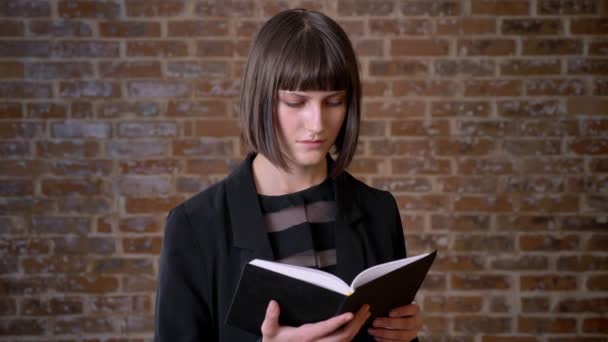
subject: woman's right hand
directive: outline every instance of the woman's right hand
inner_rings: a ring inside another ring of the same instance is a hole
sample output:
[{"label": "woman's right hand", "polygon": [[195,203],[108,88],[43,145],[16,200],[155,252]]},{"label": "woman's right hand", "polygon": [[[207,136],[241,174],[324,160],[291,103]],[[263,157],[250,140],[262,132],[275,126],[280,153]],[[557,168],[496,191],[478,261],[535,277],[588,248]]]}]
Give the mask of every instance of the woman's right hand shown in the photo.
[{"label": "woman's right hand", "polygon": [[267,308],[265,319],[262,325],[261,329],[263,336],[263,342],[285,341],[294,342],[323,341],[323,342],[344,341],[351,341],[361,328],[369,317],[370,314],[368,305],[363,305],[354,316],[352,313],[345,313],[320,322],[309,324],[305,324],[299,327],[281,326],[279,324],[280,307],[276,301],[271,300]]}]

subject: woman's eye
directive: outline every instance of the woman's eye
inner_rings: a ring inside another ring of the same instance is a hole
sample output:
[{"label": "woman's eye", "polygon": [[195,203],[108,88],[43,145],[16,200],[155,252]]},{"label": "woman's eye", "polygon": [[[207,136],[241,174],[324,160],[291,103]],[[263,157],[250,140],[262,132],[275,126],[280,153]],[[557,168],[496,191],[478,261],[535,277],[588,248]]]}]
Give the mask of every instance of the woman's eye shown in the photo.
[{"label": "woman's eye", "polygon": [[332,106],[341,106],[343,104],[343,100],[333,100],[331,101],[327,101],[327,105]]},{"label": "woman's eye", "polygon": [[299,107],[303,106],[304,102],[292,102],[284,101],[284,102],[287,106],[296,108]]}]

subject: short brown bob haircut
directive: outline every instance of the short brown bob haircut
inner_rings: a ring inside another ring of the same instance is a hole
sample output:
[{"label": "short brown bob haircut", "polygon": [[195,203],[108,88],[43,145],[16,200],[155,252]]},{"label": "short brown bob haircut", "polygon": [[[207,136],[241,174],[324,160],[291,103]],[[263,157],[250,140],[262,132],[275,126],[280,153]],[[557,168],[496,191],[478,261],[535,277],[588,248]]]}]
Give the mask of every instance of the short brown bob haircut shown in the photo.
[{"label": "short brown bob haircut", "polygon": [[263,154],[274,164],[288,171],[287,157],[281,149],[277,133],[276,116],[275,111],[279,90],[304,91],[325,91],[346,90],[346,114],[344,122],[336,139],[332,152],[337,155],[333,168],[329,173],[331,177],[337,176],[349,165],[355,153],[359,134],[361,91],[357,60],[351,43],[343,29],[334,21],[322,13],[298,9],[282,11],[266,22],[256,35],[249,52],[241,93],[240,102],[241,127],[244,140],[254,151]]}]

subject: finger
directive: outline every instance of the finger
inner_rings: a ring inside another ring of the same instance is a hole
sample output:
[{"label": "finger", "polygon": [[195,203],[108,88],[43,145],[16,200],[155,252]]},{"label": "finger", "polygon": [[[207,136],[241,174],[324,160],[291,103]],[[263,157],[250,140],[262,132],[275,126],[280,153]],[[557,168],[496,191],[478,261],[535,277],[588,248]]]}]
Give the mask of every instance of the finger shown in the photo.
[{"label": "finger", "polygon": [[389,312],[389,317],[397,317],[412,316],[417,314],[420,310],[420,308],[418,304],[413,303],[408,305],[402,306],[395,308]]},{"label": "finger", "polygon": [[339,334],[338,339],[341,340],[349,340],[353,338],[358,333],[361,328],[365,323],[371,314],[369,310],[370,309],[369,305],[365,304],[358,310],[355,316],[351,322],[349,322]]},{"label": "finger", "polygon": [[407,316],[409,317],[397,318],[377,318],[372,322],[372,326],[376,328],[392,329],[399,330],[417,330],[418,324],[416,317],[419,316]]},{"label": "finger", "polygon": [[318,339],[331,333],[338,329],[348,322],[352,320],[354,316],[349,312],[331,318],[327,320],[312,324],[307,324],[300,327],[308,330],[306,335],[311,336],[313,340]]},{"label": "finger", "polygon": [[378,339],[378,338],[385,339],[401,341],[410,341],[417,336],[417,331],[413,330],[397,330],[385,329],[369,328],[368,333]]},{"label": "finger", "polygon": [[280,309],[278,304],[275,300],[271,300],[267,308],[265,318],[262,324],[261,329],[262,334],[267,337],[271,337],[275,336],[278,332],[280,326],[279,325],[278,321],[280,313]]}]

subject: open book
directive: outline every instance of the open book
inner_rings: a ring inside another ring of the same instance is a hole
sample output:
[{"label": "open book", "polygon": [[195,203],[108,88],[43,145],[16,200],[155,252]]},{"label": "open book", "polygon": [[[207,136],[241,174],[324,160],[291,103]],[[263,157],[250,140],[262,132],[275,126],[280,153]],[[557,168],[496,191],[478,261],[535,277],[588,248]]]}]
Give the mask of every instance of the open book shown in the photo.
[{"label": "open book", "polygon": [[350,285],[330,273],[315,269],[256,259],[248,263],[243,270],[227,319],[226,323],[254,333],[259,334],[268,303],[272,299],[276,300],[281,307],[280,320],[281,325],[298,326],[302,324],[321,321],[345,312],[355,312],[364,304],[370,304],[371,319],[380,316],[386,316],[391,309],[411,303],[434,260],[437,251],[423,254],[381,264],[368,268],[357,275]]}]

